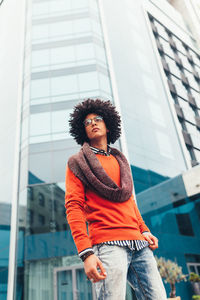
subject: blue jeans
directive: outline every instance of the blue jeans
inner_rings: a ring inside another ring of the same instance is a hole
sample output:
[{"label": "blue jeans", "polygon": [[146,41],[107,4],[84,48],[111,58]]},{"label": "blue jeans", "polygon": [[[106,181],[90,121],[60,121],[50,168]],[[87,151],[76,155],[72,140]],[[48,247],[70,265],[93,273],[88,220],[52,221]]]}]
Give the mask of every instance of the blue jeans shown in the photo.
[{"label": "blue jeans", "polygon": [[94,284],[98,300],[125,300],[126,290],[126,282],[128,279],[128,282],[134,290],[138,300],[167,300],[165,289],[162,282],[152,250],[147,247],[137,251],[132,251],[127,247],[121,247],[114,245],[99,244],[94,246],[93,247],[95,253],[102,262],[107,274],[107,278]]}]

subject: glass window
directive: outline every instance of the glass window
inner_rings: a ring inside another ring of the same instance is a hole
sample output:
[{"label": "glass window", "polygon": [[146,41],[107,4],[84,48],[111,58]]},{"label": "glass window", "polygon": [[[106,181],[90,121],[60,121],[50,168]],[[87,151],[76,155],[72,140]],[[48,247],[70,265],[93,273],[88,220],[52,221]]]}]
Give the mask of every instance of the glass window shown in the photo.
[{"label": "glass window", "polygon": [[42,143],[46,142],[51,141],[51,136],[50,134],[46,135],[48,134],[45,135],[31,136],[29,140],[30,142],[30,144],[38,143]]},{"label": "glass window", "polygon": [[43,113],[31,114],[30,119],[30,136],[33,136],[42,135],[50,133],[50,114],[49,112],[45,112]]},{"label": "glass window", "polygon": [[71,9],[76,9],[86,7],[88,6],[88,0],[77,0],[75,1],[71,1]]},{"label": "glass window", "polygon": [[50,53],[49,49],[42,49],[44,50],[32,51],[32,59],[31,57],[32,68],[45,65],[49,65],[50,63]]},{"label": "glass window", "polygon": [[43,24],[39,25],[36,25],[32,27],[32,39],[34,40],[48,38],[49,32],[49,24]]},{"label": "glass window", "polygon": [[186,55],[187,53],[187,51],[185,47],[184,47],[182,42],[177,37],[173,35],[173,39],[175,43],[178,50],[179,51]]},{"label": "glass window", "polygon": [[83,18],[85,19],[77,19],[73,21],[73,33],[75,34],[83,32],[90,32],[91,30],[91,20],[87,18]]},{"label": "glass window", "polygon": [[29,209],[27,209],[27,223],[31,225],[32,223],[33,225],[34,219],[34,214],[33,210]]},{"label": "glass window", "polygon": [[166,61],[168,64],[170,70],[170,74],[171,73],[178,77],[179,78],[181,77],[180,72],[180,70],[176,64],[174,59],[171,58],[167,55],[164,56],[164,57]]},{"label": "glass window", "polygon": [[49,24],[49,33],[50,37],[59,36],[68,35],[73,33],[73,21],[64,21],[66,22],[62,21],[64,22],[57,22]]},{"label": "glass window", "polygon": [[45,79],[32,80],[31,83],[31,98],[38,98],[48,96],[50,95],[50,79],[48,78],[43,78]]},{"label": "glass window", "polygon": [[189,48],[189,52],[192,57],[195,64],[199,66],[200,66],[200,60],[196,53],[190,49]]},{"label": "glass window", "polygon": [[160,125],[161,126],[166,127],[166,123],[164,115],[162,109],[162,107],[156,103],[151,101],[148,101],[148,105],[150,109],[150,111],[152,118],[151,118],[153,122],[154,122]]},{"label": "glass window", "polygon": [[106,93],[111,93],[111,90],[110,81],[109,77],[103,74],[99,73],[99,79],[100,87],[102,90],[108,92]]},{"label": "glass window", "polygon": [[[75,154],[78,150],[77,146],[72,146],[75,145],[75,141],[71,139],[72,140],[66,140],[67,136],[67,134],[65,134],[65,145],[62,150],[58,150],[54,151],[51,152],[51,156],[52,178],[52,182],[61,182],[65,178],[66,164],[67,160],[71,155]],[[63,204],[63,197],[62,199],[61,204]]]},{"label": "glass window", "polygon": [[58,11],[62,12],[71,8],[71,1],[61,0],[57,1],[59,0],[50,0],[52,1],[48,1],[50,7],[50,11],[53,13],[60,12]]},{"label": "glass window", "polygon": [[84,60],[93,59],[95,58],[94,45],[92,44],[80,44],[75,47],[76,57],[77,60]]},{"label": "glass window", "polygon": [[166,31],[164,26],[163,26],[158,22],[155,20],[154,23],[160,36],[167,40],[168,40],[168,35]]},{"label": "glass window", "polygon": [[52,168],[51,164],[52,156],[51,152],[38,152],[40,153],[35,153],[30,155],[29,158],[29,184],[43,183],[46,182],[52,182]]},{"label": "glass window", "polygon": [[[47,14],[49,11],[49,1],[41,2],[34,2],[33,0],[33,8],[32,13],[33,11],[33,16],[35,16],[43,14]],[[58,4],[57,6],[59,6]]]},{"label": "glass window", "polygon": [[183,84],[182,84],[181,80],[176,77],[172,75],[171,74],[171,79],[173,84],[175,85],[176,89],[178,95],[183,98],[186,99],[188,98],[187,91],[187,90]]},{"label": "glass window", "polygon": [[100,36],[102,36],[102,30],[100,24],[100,23],[93,19],[92,22],[92,28],[93,32]]},{"label": "glass window", "polygon": [[129,2],[128,0],[127,5],[129,5],[130,6],[130,10],[127,10],[127,18],[129,22],[131,28],[134,28],[134,30],[140,31],[140,24],[137,19],[137,18],[134,17],[134,12],[132,8],[132,3],[131,6]]},{"label": "glass window", "polygon": [[143,82],[146,92],[147,90],[147,93],[156,98],[157,98],[157,94],[158,94],[155,82],[150,76],[147,76],[143,71],[141,75],[142,77]]},{"label": "glass window", "polygon": [[45,216],[44,216],[40,214],[38,216],[38,221],[40,225],[44,225],[45,223]]},{"label": "glass window", "polygon": [[169,137],[169,136],[162,132],[156,131],[156,135],[157,143],[158,144],[161,155],[165,156],[169,158],[174,159],[173,150]]},{"label": "glass window", "polygon": [[70,112],[71,114],[72,110],[64,110],[60,111],[53,111],[52,114],[52,132],[55,133],[64,132],[65,134],[65,139],[66,137],[66,132],[69,132],[69,123],[68,123]]},{"label": "glass window", "polygon": [[142,69],[146,72],[150,72],[148,73],[152,72],[152,68],[151,61],[147,55],[140,50],[136,49],[135,54],[137,58],[141,68],[144,68]]},{"label": "glass window", "polygon": [[79,88],[80,91],[94,90],[99,89],[98,73],[96,72],[87,72],[89,73],[84,73],[78,74]]},{"label": "glass window", "polygon": [[183,235],[190,236],[194,236],[194,234],[193,230],[192,225],[189,214],[175,214],[180,234]]},{"label": "glass window", "polygon": [[53,48],[52,48],[50,52],[51,54],[51,64],[58,64],[62,63],[75,61],[75,57],[74,46],[67,46],[69,47]]},{"label": "glass window", "polygon": [[187,131],[191,134],[198,135],[198,131],[195,125],[192,124],[188,122],[185,122],[186,127]]},{"label": "glass window", "polygon": [[77,93],[78,90],[77,75],[71,75],[67,76],[63,76],[51,78],[51,89],[52,95],[66,94],[71,93]]},{"label": "glass window", "polygon": [[95,48],[96,58],[102,62],[106,63],[107,61],[104,47],[97,45],[95,45]]},{"label": "glass window", "polygon": [[187,101],[185,101],[179,98],[179,103],[183,111],[183,112],[185,119],[194,124],[196,124],[195,118],[195,114],[193,110]]},{"label": "glass window", "polygon": [[200,108],[200,93],[196,91],[193,89],[191,89],[191,93],[192,95],[195,99],[197,106],[198,107]]},{"label": "glass window", "polygon": [[77,288],[79,292],[80,298],[81,299],[93,299],[92,294],[92,285],[90,281],[86,279],[86,277],[83,269],[80,269],[76,270],[76,278]]},{"label": "glass window", "polygon": [[34,201],[34,198],[33,191],[32,187],[28,187],[27,192],[28,190],[28,202],[29,200]]},{"label": "glass window", "polygon": [[164,39],[160,38],[160,41],[163,47],[164,52],[171,57],[174,58],[174,53],[171,47],[170,46],[169,42],[165,41]]},{"label": "glass window", "polygon": [[186,70],[184,72],[186,76],[188,79],[190,86],[196,90],[199,91],[199,86],[193,75],[194,74],[192,74]]},{"label": "glass window", "polygon": [[192,143],[195,148],[200,149],[200,136],[195,135],[191,134]]},{"label": "glass window", "polygon": [[196,161],[198,161],[200,164],[200,150],[193,149],[195,155]]},{"label": "glass window", "polygon": [[39,205],[44,207],[45,205],[45,198],[43,194],[41,193],[39,193],[38,196],[38,201]]},{"label": "glass window", "polygon": [[135,28],[131,27],[133,28],[128,29],[130,30],[130,33],[129,34],[131,39],[131,43],[134,44],[135,47],[142,49],[144,49],[145,45],[145,40],[141,34],[140,35],[140,31],[136,31]]}]

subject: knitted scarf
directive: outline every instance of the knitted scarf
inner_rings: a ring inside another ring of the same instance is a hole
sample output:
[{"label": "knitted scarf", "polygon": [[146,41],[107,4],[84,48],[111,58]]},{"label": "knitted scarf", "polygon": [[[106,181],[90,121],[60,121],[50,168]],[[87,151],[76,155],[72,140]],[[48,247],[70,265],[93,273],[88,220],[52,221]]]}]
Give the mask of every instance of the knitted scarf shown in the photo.
[{"label": "knitted scarf", "polygon": [[120,167],[120,171],[121,185],[119,186],[109,177],[101,165],[97,157],[90,148],[89,144],[85,142],[79,152],[71,157],[68,162],[68,166],[75,176],[79,178],[84,185],[88,188],[92,190],[102,197],[110,201],[115,202],[123,202],[127,200],[131,197],[132,193],[133,185],[131,171],[127,160],[123,154],[118,150],[114,148],[111,148],[111,154],[116,158],[118,162]]}]

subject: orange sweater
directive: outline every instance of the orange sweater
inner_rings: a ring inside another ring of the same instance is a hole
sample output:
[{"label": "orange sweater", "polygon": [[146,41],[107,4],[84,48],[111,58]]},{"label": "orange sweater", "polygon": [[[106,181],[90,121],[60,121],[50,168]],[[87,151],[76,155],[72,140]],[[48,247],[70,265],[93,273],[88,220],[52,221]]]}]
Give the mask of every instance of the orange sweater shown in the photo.
[{"label": "orange sweater", "polygon": [[[96,244],[108,241],[121,240],[145,240],[141,233],[145,231],[149,231],[148,227],[145,224],[136,205],[132,195],[130,199],[121,203],[112,202],[103,198],[97,194],[85,187],[79,179],[78,179],[67,166],[66,175],[66,185],[65,204],[68,223],[69,223],[76,246],[79,253],[84,250],[91,247]],[[117,185],[120,185],[120,168],[117,161],[113,155],[107,156],[96,154],[102,166],[107,173]],[[88,222],[89,236],[87,232],[86,220]]]}]

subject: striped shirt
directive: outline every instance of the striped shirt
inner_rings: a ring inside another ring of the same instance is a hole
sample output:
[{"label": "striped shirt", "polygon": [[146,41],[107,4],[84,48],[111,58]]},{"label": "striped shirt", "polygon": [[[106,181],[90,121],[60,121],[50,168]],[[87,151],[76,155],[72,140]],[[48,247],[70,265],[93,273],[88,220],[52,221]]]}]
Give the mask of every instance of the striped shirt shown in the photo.
[{"label": "striped shirt", "polygon": [[[113,241],[108,241],[101,243],[103,244],[110,245],[114,245],[122,247],[127,247],[131,250],[134,251],[138,251],[148,246],[150,246],[149,245],[148,241],[144,240],[117,240]],[[90,146],[91,149],[95,154],[99,154],[103,155],[108,156],[110,155],[111,149],[108,144],[107,148],[108,150],[107,152],[103,150],[93,147]],[[94,252],[92,248],[87,248],[79,253],[79,255],[80,259],[83,255],[90,251],[90,252]]]}]

